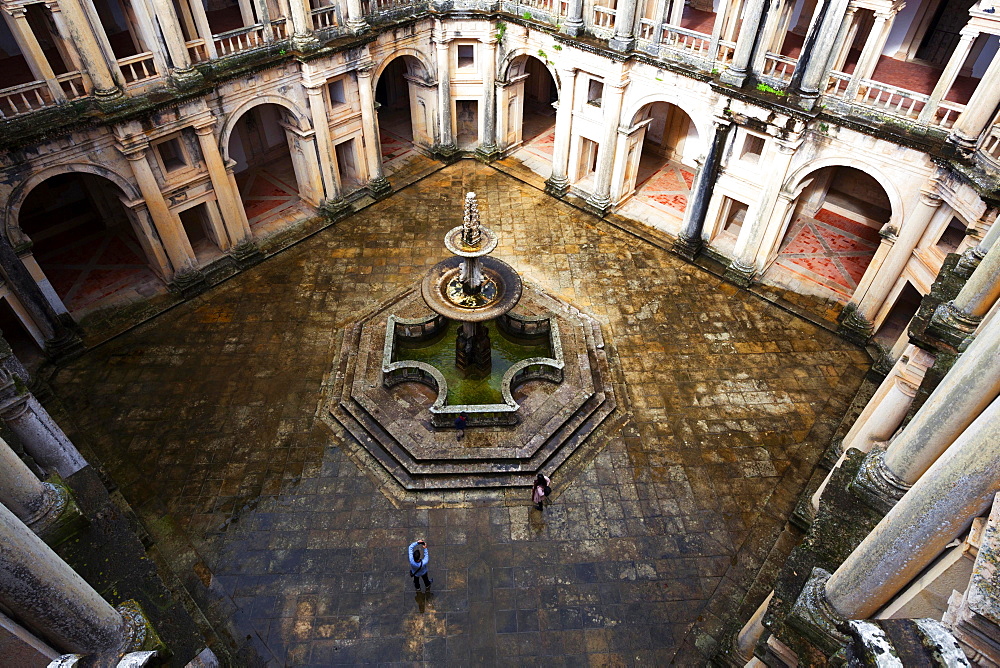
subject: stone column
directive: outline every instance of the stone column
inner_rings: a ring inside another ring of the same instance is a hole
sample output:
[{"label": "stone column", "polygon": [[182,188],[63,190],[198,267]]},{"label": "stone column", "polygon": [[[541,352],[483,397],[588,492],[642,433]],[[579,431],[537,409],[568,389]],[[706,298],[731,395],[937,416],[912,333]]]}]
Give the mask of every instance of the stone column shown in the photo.
[{"label": "stone column", "polygon": [[[1000,296],[1000,244],[992,244],[987,253],[954,299],[938,306],[932,318],[930,325],[938,336],[956,348],[960,348],[966,338],[973,333]],[[990,232],[998,227],[995,223]]]},{"label": "stone column", "polygon": [[741,88],[747,75],[750,61],[760,26],[765,0],[747,0],[744,6],[742,23],[731,63],[720,75],[720,82]]},{"label": "stone column", "polygon": [[141,649],[146,640],[146,623],[138,607],[125,605],[114,608],[8,509],[0,505],[0,602],[21,621],[59,650],[87,654]]},{"label": "stone column", "polygon": [[319,46],[319,41],[313,33],[313,27],[309,0],[289,0],[289,6],[290,20],[293,28],[291,36],[291,40],[293,47],[301,51],[311,50]]},{"label": "stone column", "polygon": [[192,65],[180,23],[174,11],[173,3],[168,0],[150,0],[152,8],[174,70],[171,77],[180,88],[193,86],[201,80],[200,74],[192,69]]},{"label": "stone column", "polygon": [[791,143],[781,140],[775,140],[778,154],[768,165],[768,177],[754,217],[741,228],[734,250],[734,259],[726,270],[725,277],[742,286],[749,286],[757,272],[757,256],[762,242],[767,231],[767,224],[771,217],[771,210],[767,203],[773,203],[773,207],[781,207],[785,210],[789,210],[793,201],[790,195],[780,191],[789,165],[799,142]]},{"label": "stone column", "polygon": [[189,2],[192,14],[199,36],[204,40],[206,52],[210,60],[216,59],[218,54],[210,25],[208,21],[206,10],[203,3],[199,2]]},{"label": "stone column", "polygon": [[870,78],[876,67],[892,26],[895,14],[887,14],[877,11],[874,16],[874,22],[864,46],[857,65],[848,85],[845,97],[849,100],[853,100],[857,94],[862,79]]},{"label": "stone column", "polygon": [[918,204],[903,223],[896,239],[869,286],[862,293],[860,285],[851,301],[858,305],[843,321],[842,326],[866,337],[871,335],[873,322],[892,288],[895,284],[927,226],[940,207],[942,200],[934,191],[934,180],[922,190]]},{"label": "stone column", "polygon": [[195,130],[210,179],[228,236],[232,246],[239,246],[251,241],[252,235],[248,220],[238,192],[232,187],[214,132],[215,121],[211,120],[203,125],[195,126]]},{"label": "stone column", "polygon": [[570,36],[577,36],[582,32],[584,25],[583,16],[584,0],[569,0],[566,20],[562,29],[564,33]]},{"label": "stone column", "polygon": [[946,545],[966,530],[971,520],[989,510],[1000,483],[1000,399],[993,401],[963,433],[945,455],[941,457],[853,551],[831,576],[816,568],[793,608],[790,621],[794,626],[820,632],[836,644],[839,635],[833,627],[838,620],[869,618],[874,614],[939,555]]},{"label": "stone column", "polygon": [[443,26],[438,25],[437,29],[440,36],[435,42],[436,46],[438,77],[438,152],[451,156],[456,151],[456,147],[452,132],[452,127],[450,77],[450,42],[445,39]]},{"label": "stone column", "polygon": [[635,46],[634,29],[637,0],[620,0],[617,4],[615,26],[615,34],[609,42],[609,47],[617,51],[623,52],[631,50]]},{"label": "stone column", "polygon": [[189,241],[178,219],[170,211],[163,197],[162,193],[149,164],[147,155],[148,145],[122,151],[131,166],[139,188],[172,266],[174,276],[194,270],[196,262],[194,253]]},{"label": "stone column", "polygon": [[[334,148],[330,135],[329,124],[324,94],[325,82],[312,82],[308,85],[303,84],[306,89],[313,126],[316,132],[316,140],[325,201],[336,201],[340,199],[340,186],[333,162]],[[365,145],[369,144],[368,128],[365,124],[363,131],[365,138]],[[362,79],[359,75],[358,80],[359,87],[363,84]],[[370,81],[369,77],[363,81]]]},{"label": "stone column", "polygon": [[[807,36],[802,53],[808,55],[801,76],[793,76],[793,85],[797,85],[804,107],[811,109],[819,95],[831,56],[836,46],[836,42],[848,5],[848,0],[829,0],[819,20],[814,24],[812,33]],[[802,57],[796,70],[802,67]]]},{"label": "stone column", "polygon": [[812,507],[818,511],[820,499],[833,473],[843,462],[851,448],[869,453],[876,444],[888,442],[902,423],[911,406],[917,390],[927,370],[934,362],[933,356],[911,344],[894,366],[843,439],[841,445],[842,454],[812,498]]},{"label": "stone column", "polygon": [[985,324],[966,352],[962,354],[910,421],[884,451],[870,453],[858,474],[855,483],[877,507],[889,508],[913,485],[917,482],[942,454],[951,448],[958,437],[1000,393],[1000,320],[995,319]]},{"label": "stone column", "polygon": [[772,590],[737,634],[734,645],[736,657],[743,662],[750,662],[754,657],[754,649],[764,632],[763,619],[774,593]]},{"label": "stone column", "polygon": [[483,130],[481,144],[477,152],[483,159],[490,160],[499,157],[499,151],[496,140],[497,128],[497,94],[495,82],[496,66],[496,42],[492,34],[486,39],[481,41],[482,67],[484,73],[483,78]]},{"label": "stone column", "polygon": [[40,481],[4,440],[0,438],[0,502],[5,506],[37,535],[44,537],[65,521],[64,512],[69,508],[76,509],[67,489],[59,485]]},{"label": "stone column", "polygon": [[383,176],[382,161],[378,127],[373,90],[372,68],[361,68],[356,71],[359,90],[363,132],[366,155],[368,166],[369,182],[367,188],[372,197],[376,199],[382,199],[392,193],[390,182]]},{"label": "stone column", "polygon": [[842,71],[848,57],[859,27],[859,22],[857,19],[857,8],[849,6],[844,16],[837,42],[840,46],[833,52],[828,69]]},{"label": "stone column", "polygon": [[66,97],[50,65],[27,20],[25,7],[15,6],[8,10],[11,20],[7,22],[13,36],[18,45],[33,76],[36,80],[45,82],[55,102],[66,102]]},{"label": "stone column", "polygon": [[123,90],[114,79],[103,52],[99,45],[84,11],[78,0],[58,0],[68,30],[94,86],[94,95],[100,100],[110,101],[123,95]]},{"label": "stone column", "polygon": [[347,27],[352,33],[359,34],[365,32],[369,27],[364,16],[360,0],[347,0]]},{"label": "stone column", "polygon": [[928,102],[921,111],[918,121],[922,123],[926,123],[932,120],[939,104],[950,90],[969,55],[975,41],[979,33],[962,29],[960,39],[947,64],[940,76],[931,94]]},{"label": "stone column", "polygon": [[15,377],[5,369],[0,368],[0,417],[17,436],[28,454],[47,472],[54,472],[65,479],[89,465],[70,440],[28,389]]},{"label": "stone column", "polygon": [[546,182],[546,191],[557,196],[562,197],[568,190],[568,168],[572,131],[573,109],[573,100],[577,69],[559,69],[560,84],[558,105],[556,111],[555,129],[552,164],[552,174]]},{"label": "stone column", "polygon": [[949,140],[962,148],[970,150],[974,149],[982,132],[994,118],[997,108],[1000,103],[1000,57],[994,57],[987,70],[977,86],[975,91],[962,113],[955,122]]},{"label": "stone column", "polygon": [[672,247],[672,251],[690,260],[694,260],[702,248],[702,233],[707,210],[718,174],[723,152],[733,123],[725,117],[716,116],[713,120],[713,132],[708,151],[695,179],[692,196],[683,229]]},{"label": "stone column", "polygon": [[602,215],[611,207],[610,192],[624,90],[628,82],[620,82],[613,84],[606,81],[602,103],[603,109],[602,121],[604,125],[604,135],[598,150],[598,161],[594,182],[594,192],[587,200],[588,204]]}]

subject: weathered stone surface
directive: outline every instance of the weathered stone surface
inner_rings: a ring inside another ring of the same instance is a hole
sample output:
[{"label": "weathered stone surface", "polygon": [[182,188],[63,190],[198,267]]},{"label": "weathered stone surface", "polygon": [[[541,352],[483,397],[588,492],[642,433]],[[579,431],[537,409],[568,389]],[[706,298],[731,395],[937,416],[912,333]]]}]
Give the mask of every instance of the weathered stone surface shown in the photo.
[{"label": "weathered stone surface", "polygon": [[[376,661],[416,661],[464,663],[702,663],[740,623],[738,608],[770,552],[804,484],[864,376],[869,360],[863,351],[632,236],[473,161],[462,161],[330,228],[85,356],[56,375],[54,389],[89,440],[203,608],[240,643],[237,660],[314,665]],[[440,258],[440,238],[462,215],[454,205],[470,189],[479,195],[484,221],[502,235],[497,254],[532,283],[597,317],[625,372],[616,393],[627,398],[632,418],[574,473],[553,480],[555,501],[540,515],[520,489],[496,503],[469,492],[460,503],[403,503],[382,494],[379,480],[361,472],[316,416],[322,407],[322,388],[346,323],[412,284]],[[429,541],[434,594],[414,599],[404,560],[404,547],[418,535]]]}]

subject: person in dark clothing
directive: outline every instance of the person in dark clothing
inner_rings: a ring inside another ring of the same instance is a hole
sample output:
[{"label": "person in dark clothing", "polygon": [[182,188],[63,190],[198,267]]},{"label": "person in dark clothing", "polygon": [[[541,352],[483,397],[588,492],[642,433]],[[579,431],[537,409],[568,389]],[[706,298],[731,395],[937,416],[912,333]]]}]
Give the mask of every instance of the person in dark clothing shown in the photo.
[{"label": "person in dark clothing", "polygon": [[467,424],[467,416],[463,411],[459,416],[455,418],[454,423],[455,428],[458,432],[457,436],[457,440],[461,440],[465,435],[465,431]]},{"label": "person in dark clothing", "polygon": [[552,479],[540,473],[536,477],[532,491],[532,500],[537,510],[543,510],[543,501],[551,492],[550,484]]},{"label": "person in dark clothing", "polygon": [[429,589],[434,580],[428,577],[429,552],[424,540],[421,539],[409,545],[408,551],[408,555],[410,566],[410,575],[412,576],[415,589],[420,590],[419,580],[422,578],[426,589]]}]

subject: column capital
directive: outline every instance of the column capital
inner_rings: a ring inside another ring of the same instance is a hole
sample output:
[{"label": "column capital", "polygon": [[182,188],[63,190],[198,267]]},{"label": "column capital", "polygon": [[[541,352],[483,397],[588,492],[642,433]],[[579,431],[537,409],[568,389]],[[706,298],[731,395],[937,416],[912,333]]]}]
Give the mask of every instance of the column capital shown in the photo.
[{"label": "column capital", "polygon": [[924,189],[920,191],[920,196],[919,200],[922,205],[934,208],[936,208],[942,204],[943,200],[941,196],[935,191]]},{"label": "column capital", "polygon": [[26,8],[23,6],[18,5],[14,6],[6,6],[2,8],[15,19],[18,20],[26,20]]},{"label": "column capital", "polygon": [[358,78],[367,78],[369,79],[373,77],[375,66],[372,62],[364,65],[360,66],[354,70]]},{"label": "column capital", "polygon": [[432,38],[432,42],[436,45],[437,50],[444,50],[448,48],[450,43],[453,39],[446,36],[442,36],[440,37]]},{"label": "column capital", "polygon": [[213,135],[216,124],[216,120],[213,118],[201,121],[197,124],[194,125],[194,130],[196,134],[200,136],[209,135]]},{"label": "column capital", "polygon": [[47,8],[53,13],[61,11],[61,7],[57,0],[50,0],[44,3]]}]

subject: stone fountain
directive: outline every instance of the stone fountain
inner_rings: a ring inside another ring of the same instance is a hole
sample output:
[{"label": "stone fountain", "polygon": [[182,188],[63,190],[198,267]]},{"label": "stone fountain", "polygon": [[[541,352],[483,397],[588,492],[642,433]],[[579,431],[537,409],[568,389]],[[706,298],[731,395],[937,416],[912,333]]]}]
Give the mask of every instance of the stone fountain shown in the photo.
[{"label": "stone fountain", "polygon": [[522,295],[522,281],[516,271],[505,262],[488,256],[497,246],[498,238],[492,230],[482,226],[475,193],[469,192],[465,197],[463,224],[452,229],[445,235],[444,245],[454,256],[435,265],[421,283],[421,295],[431,310],[447,319],[461,323],[456,339],[455,363],[458,368],[466,371],[475,370],[482,374],[489,374],[492,368],[492,349],[488,331],[482,323],[500,318],[516,306]]},{"label": "stone fountain", "polygon": [[[328,420],[348,455],[382,481],[381,490],[400,499],[420,500],[423,493],[433,490],[439,499],[469,500],[471,495],[512,486],[529,487],[537,472],[565,477],[589,459],[573,456],[576,451],[594,452],[619,420],[612,368],[598,321],[575,307],[525,282],[509,264],[488,255],[497,248],[497,234],[481,224],[475,193],[466,194],[462,224],[447,232],[444,243],[452,256],[434,265],[421,281],[346,325],[328,387]],[[459,413],[466,413],[471,432],[459,442],[451,426]]]}]

